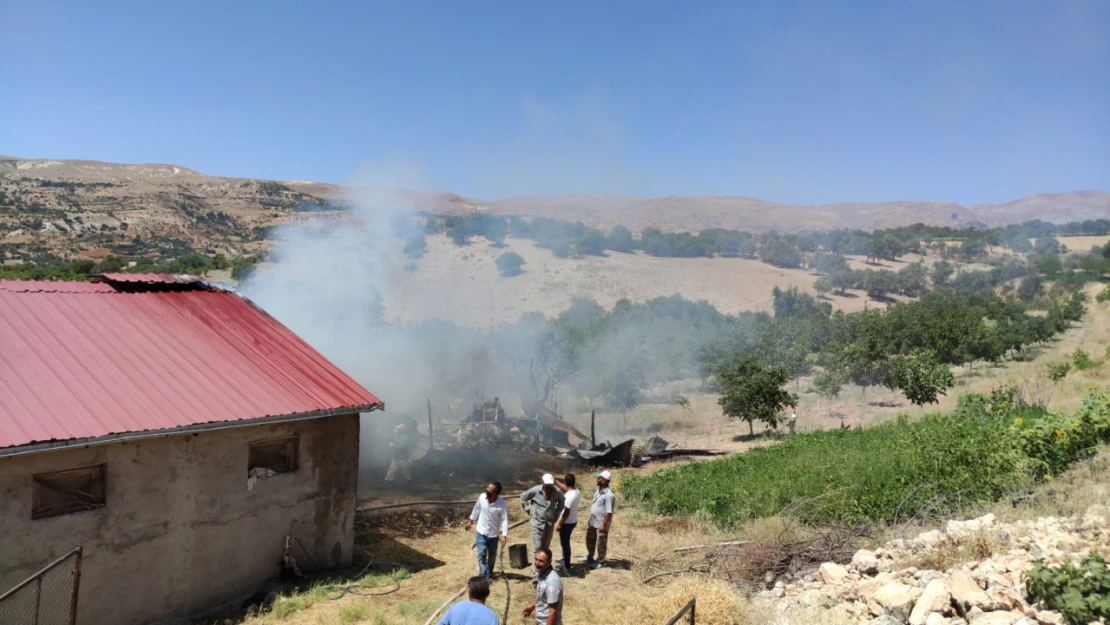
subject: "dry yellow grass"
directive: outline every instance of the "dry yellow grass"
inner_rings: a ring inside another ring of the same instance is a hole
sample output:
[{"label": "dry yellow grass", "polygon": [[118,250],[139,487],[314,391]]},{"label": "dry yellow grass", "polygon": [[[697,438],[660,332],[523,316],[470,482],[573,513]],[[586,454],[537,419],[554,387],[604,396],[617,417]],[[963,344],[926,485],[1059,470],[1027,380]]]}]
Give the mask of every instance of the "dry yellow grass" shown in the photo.
[{"label": "dry yellow grass", "polygon": [[[609,252],[607,256],[560,258],[529,240],[510,237],[500,249],[479,238],[465,248],[454,245],[445,235],[428,236],[426,254],[416,262],[417,271],[405,271],[402,266],[391,267],[385,305],[385,318],[410,322],[446,315],[460,325],[486,328],[500,322],[511,322],[532,311],[554,316],[568,307],[575,296],[591,297],[609,309],[621,298],[641,301],[678,294],[692,301],[707,300],[723,313],[736,314],[745,311],[771,311],[773,307],[772,289],[796,287],[810,293],[817,276],[805,269],[781,269],[751,258],[663,258],[642,254]],[[868,299],[861,290],[844,295],[828,295],[833,306],[850,312],[886,304]],[[525,259],[524,274],[502,279],[495,265],[497,257],[508,251],[519,253]],[[907,263],[899,261],[885,268],[896,270]]]},{"label": "dry yellow grass", "polygon": [[726,582],[693,575],[683,575],[677,577],[666,586],[653,594],[642,598],[638,606],[636,623],[647,623],[662,622],[666,620],[665,615],[673,615],[683,608],[692,597],[696,598],[696,621],[720,625],[750,625],[767,621],[766,616],[761,609],[754,609],[745,598]]},{"label": "dry yellow grass", "polygon": [[1059,242],[1066,246],[1071,253],[1085,253],[1095,246],[1102,246],[1110,242],[1110,236],[1078,236],[1058,237]]}]

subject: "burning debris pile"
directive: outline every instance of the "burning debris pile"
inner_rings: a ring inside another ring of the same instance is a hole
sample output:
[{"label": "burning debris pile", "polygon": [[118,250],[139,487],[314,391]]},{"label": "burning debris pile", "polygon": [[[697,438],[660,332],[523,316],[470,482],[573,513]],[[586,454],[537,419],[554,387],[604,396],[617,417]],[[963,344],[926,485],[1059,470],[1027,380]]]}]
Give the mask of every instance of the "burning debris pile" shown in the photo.
[{"label": "burning debris pile", "polygon": [[[592,449],[591,438],[579,431],[552,411],[544,409],[519,417],[507,417],[499,397],[490,400],[476,403],[471,413],[457,425],[446,428],[451,437],[446,442],[448,447],[467,448],[506,448],[520,450],[529,449],[537,453],[545,452],[559,454],[575,448]],[[571,443],[570,436],[575,436],[576,444]]]},{"label": "burning debris pile", "polygon": [[[434,420],[429,400],[427,422],[423,424],[405,414],[381,412],[372,415],[363,430],[364,480],[368,484],[400,477],[403,483],[414,478],[418,481],[446,476],[451,479],[499,474],[503,465],[532,464],[540,455],[555,459],[568,466],[615,467],[639,466],[650,461],[701,455],[715,455],[727,452],[704,449],[687,449],[671,447],[667,441],[655,435],[645,442],[630,438],[614,444],[608,441],[596,442],[553,410],[546,408],[519,411],[520,416],[509,416],[500,397],[474,402],[470,410],[457,421]],[[474,453],[482,450],[496,453]]]},{"label": "burning debris pile", "polygon": [[667,441],[655,435],[645,442],[632,439],[625,440],[614,445],[607,441],[597,443],[594,438],[591,415],[591,435],[584,434],[554,411],[547,408],[538,408],[520,417],[507,417],[499,397],[475,403],[471,412],[457,425],[444,428],[436,443],[443,443],[445,449],[508,449],[555,455],[580,465],[618,467],[638,466],[647,461],[682,456],[725,454],[715,450],[670,448]]}]

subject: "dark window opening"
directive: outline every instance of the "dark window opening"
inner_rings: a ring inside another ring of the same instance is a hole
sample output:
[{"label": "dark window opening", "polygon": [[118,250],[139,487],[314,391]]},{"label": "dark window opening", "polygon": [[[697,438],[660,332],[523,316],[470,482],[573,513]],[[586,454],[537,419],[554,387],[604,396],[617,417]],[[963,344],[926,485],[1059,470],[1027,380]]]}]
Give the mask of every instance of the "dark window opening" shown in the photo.
[{"label": "dark window opening", "polygon": [[105,506],[106,500],[105,474],[105,464],[57,472],[33,475],[33,496],[32,519],[38,519],[95,509]]},{"label": "dark window opening", "polygon": [[295,471],[297,467],[298,437],[280,438],[253,442],[249,444],[249,456],[248,477],[255,475],[262,477],[270,475]]}]

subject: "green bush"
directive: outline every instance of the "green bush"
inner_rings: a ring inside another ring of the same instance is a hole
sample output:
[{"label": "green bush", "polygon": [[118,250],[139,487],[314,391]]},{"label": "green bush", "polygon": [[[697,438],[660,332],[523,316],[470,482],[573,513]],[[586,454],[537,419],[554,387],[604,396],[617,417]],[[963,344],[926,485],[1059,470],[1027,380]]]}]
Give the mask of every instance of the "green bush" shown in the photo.
[{"label": "green bush", "polygon": [[1014,389],[1000,389],[987,396],[974,394],[961,397],[956,410],[947,414],[931,414],[912,424],[905,416],[894,422],[867,429],[822,431],[798,435],[779,444],[718,460],[663,469],[652,475],[622,477],[622,493],[659,513],[681,515],[703,512],[724,527],[753,518],[771,516],[790,509],[808,522],[892,522],[917,515],[942,514],[968,502],[989,502],[1033,480],[1058,474],[1070,463],[1091,453],[1099,442],[1110,441],[1110,393],[1091,389],[1076,413],[1066,417],[1016,405]]},{"label": "green bush", "polygon": [[1033,419],[1018,417],[1013,419],[1013,430],[1018,433],[1022,451],[1031,461],[1031,469],[1034,476],[1041,478],[1057,475],[1066,469],[1068,465],[1095,452],[1097,444],[1110,441],[1110,394],[1103,391],[1091,390],[1086,395],[1080,407],[1070,416],[1057,413],[1049,414]]},{"label": "green bush", "polygon": [[855,523],[904,519],[927,511],[942,512],[962,500],[989,501],[1026,482],[1025,459],[1015,446],[1012,434],[1001,419],[990,414],[963,416],[932,414],[913,424],[905,419],[867,429],[821,431],[797,435],[782,443],[719,460],[664,469],[652,475],[622,477],[622,493],[631,499],[642,501],[657,512],[667,514],[706,513],[722,526],[734,525],[751,518],[775,515],[790,507],[810,523],[837,521]]},{"label": "green bush", "polygon": [[1076,349],[1072,355],[1073,364],[1076,370],[1086,370],[1098,368],[1102,365],[1102,361],[1092,359],[1089,353],[1081,349]]},{"label": "green bush", "polygon": [[[1102,303],[1110,300],[1110,284],[1108,284],[1097,294],[1096,299],[1097,302]],[[1110,246],[1110,244],[1107,245]]]},{"label": "green bush", "polygon": [[1062,614],[1069,625],[1082,625],[1110,617],[1110,571],[1105,560],[1096,553],[1092,553],[1078,566],[1067,563],[1060,567],[1047,567],[1043,561],[1038,561],[1026,575],[1028,594],[1033,601],[1042,602],[1049,608]]},{"label": "green bush", "polygon": [[519,275],[522,271],[522,267],[526,261],[518,254],[514,252],[505,252],[496,259],[495,263],[502,277],[509,277]]}]

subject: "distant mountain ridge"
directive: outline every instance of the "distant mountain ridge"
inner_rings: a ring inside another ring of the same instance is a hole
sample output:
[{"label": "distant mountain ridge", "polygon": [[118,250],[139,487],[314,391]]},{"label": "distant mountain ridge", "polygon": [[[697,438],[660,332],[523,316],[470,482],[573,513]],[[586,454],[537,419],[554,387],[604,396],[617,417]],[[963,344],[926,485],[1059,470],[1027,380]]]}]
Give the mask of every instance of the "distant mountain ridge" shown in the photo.
[{"label": "distant mountain ridge", "polygon": [[[244,253],[264,247],[264,233],[272,226],[307,216],[297,208],[309,203],[321,204],[323,213],[339,212],[349,190],[336,185],[302,180],[276,181],[212,176],[171,164],[118,164],[97,161],[0,157],[0,243],[11,243],[48,234],[71,238],[94,227],[104,234],[124,229],[128,238],[149,234],[188,239],[201,244],[215,240],[227,244],[229,253]],[[593,193],[547,196],[519,196],[489,202],[448,192],[398,192],[423,211],[452,215],[482,212],[577,221],[605,230],[621,224],[636,232],[648,227],[696,232],[710,227],[762,232],[773,230],[788,232],[850,228],[869,230],[921,223],[955,227],[1003,225],[1037,219],[1058,223],[1110,217],[1110,192],[1089,190],[1033,195],[1003,203],[966,206],[948,201],[851,202],[811,206],[787,205],[751,198],[727,196],[669,196],[642,198]]]}]

